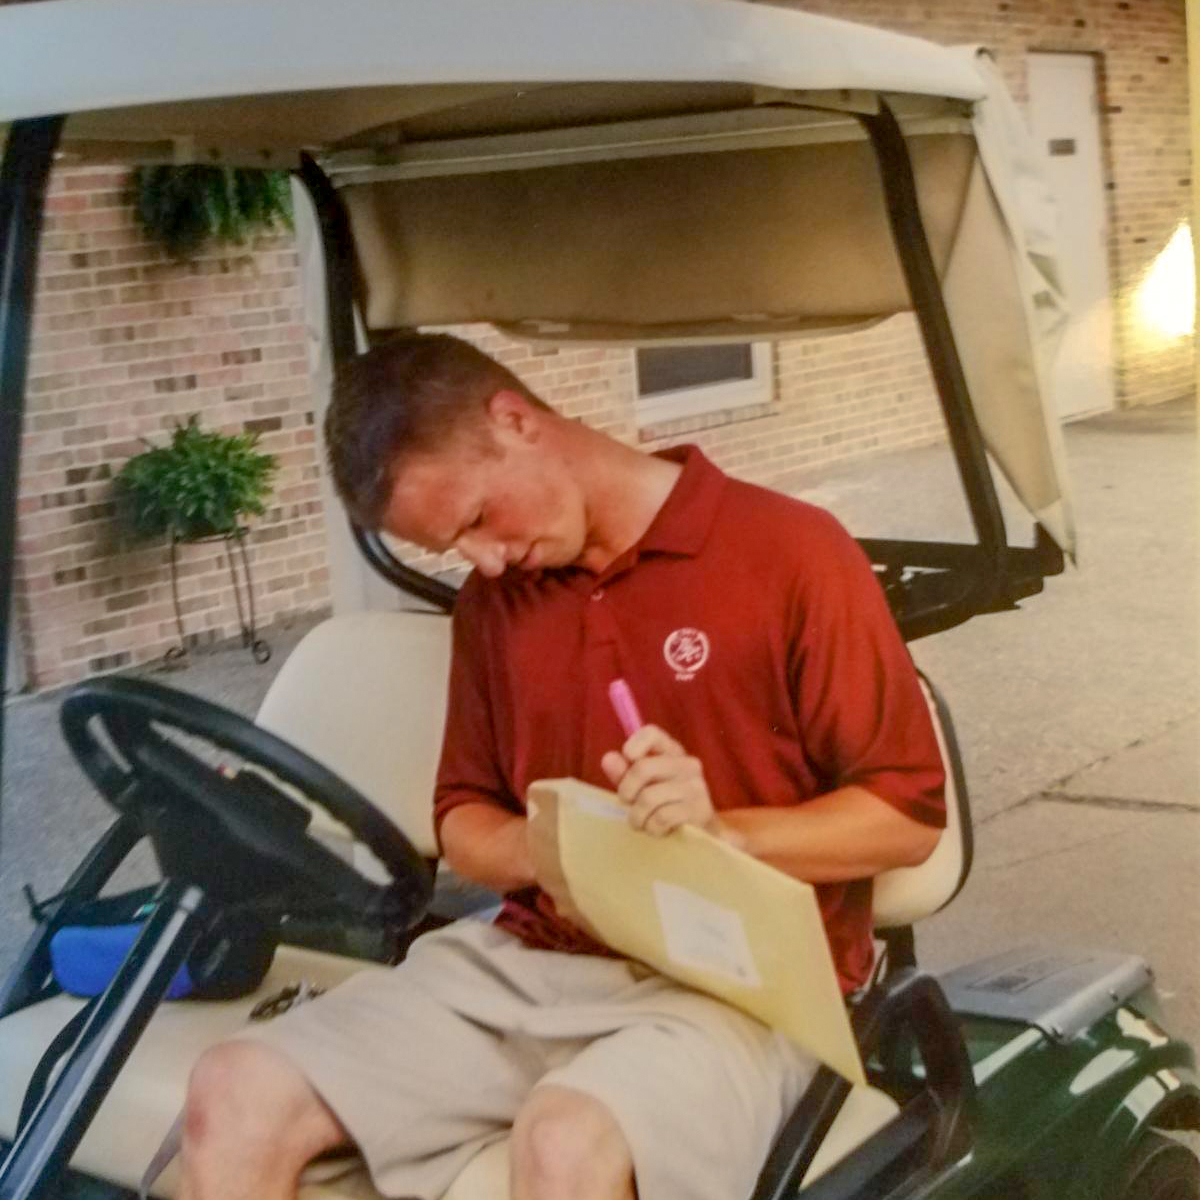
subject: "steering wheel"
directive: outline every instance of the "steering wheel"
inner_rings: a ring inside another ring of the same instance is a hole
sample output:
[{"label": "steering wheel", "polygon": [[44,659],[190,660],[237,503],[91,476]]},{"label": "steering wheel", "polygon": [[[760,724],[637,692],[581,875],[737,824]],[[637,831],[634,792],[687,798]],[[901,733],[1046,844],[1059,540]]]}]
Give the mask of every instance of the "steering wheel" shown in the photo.
[{"label": "steering wheel", "polygon": [[[302,751],[230,710],[187,693],[144,680],[112,677],[89,680],[73,688],[62,704],[60,718],[64,738],[84,771],[118,812],[131,813],[154,842],[164,874],[196,883],[217,902],[255,901],[276,895],[308,907],[325,905],[406,930],[422,917],[432,895],[432,880],[424,860],[397,826],[354,788]],[[288,793],[282,781],[322,808],[371,850],[392,878],[388,884],[378,885],[307,833],[311,812]],[[245,760],[252,767],[231,774],[179,734],[190,735]]]}]

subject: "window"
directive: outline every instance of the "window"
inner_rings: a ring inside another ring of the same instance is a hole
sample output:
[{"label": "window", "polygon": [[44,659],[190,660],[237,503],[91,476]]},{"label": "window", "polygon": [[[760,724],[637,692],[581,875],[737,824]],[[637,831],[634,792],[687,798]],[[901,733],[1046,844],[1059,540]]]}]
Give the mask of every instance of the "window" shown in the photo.
[{"label": "window", "polygon": [[702,415],[706,413],[766,403],[771,399],[771,360],[769,344],[722,343],[696,346],[641,348],[635,351],[638,421],[644,426]]}]

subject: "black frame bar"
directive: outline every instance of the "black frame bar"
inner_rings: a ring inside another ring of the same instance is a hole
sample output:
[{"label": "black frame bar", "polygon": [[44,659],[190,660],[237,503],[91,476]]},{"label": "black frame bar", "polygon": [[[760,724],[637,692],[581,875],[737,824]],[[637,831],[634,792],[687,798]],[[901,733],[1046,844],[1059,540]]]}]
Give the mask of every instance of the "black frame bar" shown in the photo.
[{"label": "black frame bar", "polygon": [[63,1067],[16,1138],[0,1169],[0,1200],[28,1200],[46,1194],[44,1189],[65,1169],[101,1103],[201,931],[208,910],[202,890],[192,885],[167,879],[156,894],[155,907],[131,951],[85,1023]]},{"label": "black frame bar", "polygon": [[[1062,572],[1064,563],[1063,553],[1039,524],[1034,547],[1004,547],[990,566],[978,544],[858,538],[860,546],[875,565],[895,618],[906,642],[950,628],[980,613],[1015,608],[1019,600],[1042,591],[1045,577]],[[979,580],[989,580],[987,593],[980,593]]]},{"label": "black frame bar", "polygon": [[1007,542],[1004,522],[987,459],[983,439],[970,400],[969,392],[921,215],[910,156],[899,124],[886,103],[881,100],[878,114],[858,117],[866,130],[877,158],[893,238],[924,342],[961,479],[982,552],[998,572]]},{"label": "black frame bar", "polygon": [[52,991],[49,942],[59,923],[61,913],[73,904],[95,898],[143,835],[141,825],[132,815],[122,814],[106,831],[71,875],[62,891],[51,900],[38,906],[40,917],[37,926],[29,936],[7,980],[0,984],[0,1019],[44,997],[49,987]]},{"label": "black frame bar", "polygon": [[323,253],[328,332],[335,366],[355,356],[357,348],[354,321],[355,285],[354,281],[353,240],[346,211],[331,181],[312,156],[303,153],[300,168],[295,173],[309,194],[317,216]]},{"label": "black frame bar", "polygon": [[[62,115],[15,122],[11,128],[0,169],[0,698],[4,695],[7,671],[7,653],[14,581],[16,506],[30,340],[46,185],[65,119]],[[3,765],[4,717],[0,707],[0,773]]]},{"label": "black frame bar", "polygon": [[[873,1154],[873,1138],[819,1181],[804,1190],[804,1195],[845,1198],[877,1194],[868,1189],[871,1179],[895,1157],[928,1138],[928,1155],[922,1169],[931,1173],[963,1156],[971,1146],[976,1115],[976,1083],[961,1031],[936,978],[906,967],[873,987],[852,1016],[855,1035],[864,1062],[899,1038],[911,1036],[924,1067],[925,1084],[922,1090],[877,1137],[884,1154]],[[822,1065],[782,1128],[760,1174],[751,1200],[792,1200],[852,1087],[848,1080]]]},{"label": "black frame bar", "polygon": [[[311,198],[318,220],[325,267],[327,330],[335,367],[353,357],[357,351],[354,321],[355,280],[353,257],[353,241],[345,208],[331,181],[313,158],[304,154],[297,175]],[[369,564],[389,583],[446,612],[453,608],[458,589],[402,563],[391,551],[378,533],[366,530],[351,520],[350,527],[353,538]]]},{"label": "black frame bar", "polygon": [[[979,613],[1012,608],[1019,599],[1041,590],[1043,577],[1063,570],[1063,554],[1039,524],[1033,549],[1009,547],[999,500],[922,219],[911,160],[901,127],[886,102],[881,99],[878,113],[859,115],[876,157],[893,239],[926,351],[963,490],[978,539],[977,546],[864,538],[860,543],[873,561],[882,565],[895,584],[888,594],[903,635],[908,641],[952,627]],[[943,573],[911,582],[898,578],[905,568],[928,567]]]},{"label": "black frame bar", "polygon": [[350,525],[353,538],[367,561],[384,580],[447,613],[453,609],[457,594],[455,587],[406,565],[396,557],[378,532],[366,530],[351,520]]}]

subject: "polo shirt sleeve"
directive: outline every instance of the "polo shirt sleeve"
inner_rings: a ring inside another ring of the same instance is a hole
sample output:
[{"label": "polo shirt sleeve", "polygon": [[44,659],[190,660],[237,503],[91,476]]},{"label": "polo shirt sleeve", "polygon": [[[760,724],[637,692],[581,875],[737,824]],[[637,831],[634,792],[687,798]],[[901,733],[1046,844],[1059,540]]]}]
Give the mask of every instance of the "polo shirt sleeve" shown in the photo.
[{"label": "polo shirt sleeve", "polygon": [[448,688],[447,716],[435,786],[433,822],[439,849],[441,824],[450,810],[467,803],[488,803],[512,812],[520,811],[505,781],[500,766],[490,693],[486,603],[473,573],[461,589],[452,614],[452,650]]},{"label": "polo shirt sleeve", "polygon": [[797,571],[792,628],[791,671],[799,725],[806,754],[818,772],[833,788],[854,785],[864,788],[924,825],[945,827],[944,768],[929,712],[914,665],[870,564],[858,545],[831,515],[815,508],[811,534],[802,540],[803,566]]}]

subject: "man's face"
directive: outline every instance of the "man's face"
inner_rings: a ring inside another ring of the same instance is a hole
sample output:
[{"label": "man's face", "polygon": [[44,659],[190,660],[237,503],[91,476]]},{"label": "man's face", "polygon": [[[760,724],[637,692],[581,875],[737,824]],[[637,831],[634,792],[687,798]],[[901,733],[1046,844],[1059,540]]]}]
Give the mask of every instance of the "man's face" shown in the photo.
[{"label": "man's face", "polygon": [[587,543],[587,523],[582,494],[558,459],[538,440],[530,441],[511,429],[486,429],[453,439],[444,449],[411,456],[400,466],[382,522],[384,531],[438,553],[454,548],[485,577],[497,577],[510,567],[529,571],[578,563]]}]

